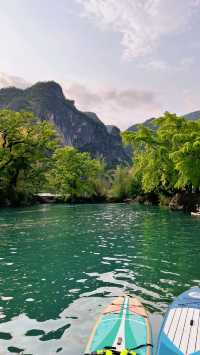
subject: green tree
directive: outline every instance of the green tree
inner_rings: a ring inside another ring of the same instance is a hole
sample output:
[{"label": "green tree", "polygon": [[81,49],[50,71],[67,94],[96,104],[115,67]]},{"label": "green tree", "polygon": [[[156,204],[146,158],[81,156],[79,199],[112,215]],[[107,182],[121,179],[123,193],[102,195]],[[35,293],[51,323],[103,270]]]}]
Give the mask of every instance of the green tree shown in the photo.
[{"label": "green tree", "polygon": [[1,110],[0,113],[0,188],[1,196],[8,199],[14,203],[18,203],[25,198],[39,191],[46,181],[45,175],[51,162],[50,155],[55,149],[57,145],[56,136],[56,132],[52,124],[51,124],[46,121],[40,122],[30,113],[26,112],[14,112],[10,110]]},{"label": "green tree", "polygon": [[176,189],[187,189],[192,187],[197,189],[200,185],[200,121],[195,121],[187,120],[182,117],[178,117],[174,114],[171,114],[167,112],[164,116],[155,121],[159,126],[157,133],[158,138],[159,138],[162,145],[168,148],[168,156],[171,163],[171,171],[175,170],[174,171],[172,181]]},{"label": "green tree", "polygon": [[58,148],[55,152],[53,159],[53,168],[49,175],[49,179],[50,185],[56,192],[61,194],[71,199],[82,198],[90,198],[94,196],[98,195],[98,188],[99,182],[98,182],[102,175],[102,169],[104,169],[100,161],[91,158],[90,153],[82,153],[76,149],[72,147],[65,147],[63,148]]},{"label": "green tree", "polygon": [[129,167],[121,166],[117,166],[117,167],[112,173],[112,178],[111,187],[108,193],[108,196],[112,199],[121,201],[122,200],[129,197],[134,197],[139,193],[140,189],[140,184],[134,172],[134,169]]},{"label": "green tree", "polygon": [[176,182],[176,187],[180,189],[181,188],[188,188],[192,187],[198,191],[200,184],[200,121],[189,121],[185,122],[185,126],[183,131],[174,135],[173,139],[175,148],[170,155],[170,159],[173,161],[175,170],[178,172],[178,178]]},{"label": "green tree", "polygon": [[187,188],[191,186],[198,188],[200,184],[200,121],[188,121],[182,117],[178,117],[174,114],[167,112],[163,116],[153,121],[158,128],[155,130],[147,128],[142,125],[137,132],[126,132],[123,136],[125,143],[132,144],[134,152],[134,167],[135,173],[141,179],[143,192],[166,192],[171,193],[178,189]]},{"label": "green tree", "polygon": [[133,156],[134,171],[135,175],[139,181],[141,181],[142,192],[159,192],[163,190],[169,190],[173,188],[174,182],[174,173],[173,164],[169,157],[169,145],[162,142],[162,137],[158,134],[158,130],[154,130],[147,128],[141,125],[137,132],[126,132],[124,135],[124,139],[126,143],[132,144],[134,153]]}]

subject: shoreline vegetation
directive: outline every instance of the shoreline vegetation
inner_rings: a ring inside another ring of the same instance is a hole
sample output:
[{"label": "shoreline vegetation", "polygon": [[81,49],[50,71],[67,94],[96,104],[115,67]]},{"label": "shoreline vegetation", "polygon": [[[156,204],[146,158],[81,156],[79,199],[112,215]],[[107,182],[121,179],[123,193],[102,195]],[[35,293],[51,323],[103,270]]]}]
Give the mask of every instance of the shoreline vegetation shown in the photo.
[{"label": "shoreline vegetation", "polygon": [[121,165],[108,169],[104,160],[91,157],[89,153],[82,152],[70,146],[63,146],[62,141],[53,125],[46,121],[40,121],[29,112],[16,112],[9,110],[0,110],[0,206],[26,206],[34,203],[53,202],[76,203],[91,202],[135,202],[147,204],[161,204],[175,210],[194,211],[200,203],[200,120],[192,121],[167,112],[161,117],[153,121],[154,128],[148,128],[141,124],[135,132],[126,131],[122,135],[124,143],[132,147],[133,156],[131,165]]}]

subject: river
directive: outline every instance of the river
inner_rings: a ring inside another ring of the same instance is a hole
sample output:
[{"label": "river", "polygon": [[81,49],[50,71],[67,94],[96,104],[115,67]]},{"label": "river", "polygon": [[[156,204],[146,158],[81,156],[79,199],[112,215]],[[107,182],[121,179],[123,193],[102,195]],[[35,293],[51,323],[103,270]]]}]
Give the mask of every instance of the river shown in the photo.
[{"label": "river", "polygon": [[85,204],[81,205],[43,205],[22,209],[0,209],[0,355],[17,354],[24,348],[24,354],[45,355],[61,354],[72,355],[83,354],[85,346],[95,320],[102,307],[111,302],[112,297],[120,295],[125,291],[139,296],[150,313],[154,338],[156,339],[163,315],[173,298],[191,286],[198,286],[200,282],[200,219],[181,213],[171,212],[164,208],[122,204]]}]

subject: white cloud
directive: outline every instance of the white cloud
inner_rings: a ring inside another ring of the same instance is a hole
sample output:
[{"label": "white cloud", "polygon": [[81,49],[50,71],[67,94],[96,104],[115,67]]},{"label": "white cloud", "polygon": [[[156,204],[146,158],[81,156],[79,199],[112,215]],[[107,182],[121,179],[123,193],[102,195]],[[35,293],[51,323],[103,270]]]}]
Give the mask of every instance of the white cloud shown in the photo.
[{"label": "white cloud", "polygon": [[171,70],[171,66],[166,62],[162,60],[151,60],[147,63],[141,64],[138,65],[141,67],[145,69],[149,69],[159,71],[165,72],[169,70],[170,68]]},{"label": "white cloud", "polygon": [[132,58],[144,55],[152,51],[159,43],[164,36],[185,31],[190,24],[192,16],[200,7],[200,0],[105,0],[76,0],[83,6],[83,14],[89,18],[93,22],[103,29],[110,29],[115,32],[120,33],[122,38],[121,43],[124,49],[124,55],[129,58]]},{"label": "white cloud", "polygon": [[200,96],[198,91],[193,92],[195,91],[188,89],[186,90],[184,90],[183,95],[184,107],[184,111],[181,112],[181,114],[185,114],[186,113],[195,111],[199,111],[199,108]]},{"label": "white cloud", "polygon": [[186,57],[182,59],[180,63],[180,66],[181,70],[187,69],[187,68],[189,69],[193,66],[195,61],[194,57]]},{"label": "white cloud", "polygon": [[92,88],[79,83],[73,83],[69,84],[63,83],[63,87],[66,97],[75,100],[76,107],[83,111],[94,111],[105,124],[113,124],[118,126],[123,129],[124,129],[134,123],[148,118],[152,115],[158,114],[162,111],[160,107],[159,101],[155,92],[146,90],[140,90],[133,88],[120,89],[112,88],[100,89],[102,88]]},{"label": "white cloud", "polygon": [[139,63],[138,66],[140,67],[147,70],[153,70],[161,72],[169,72],[173,73],[177,72],[190,70],[192,66],[193,66],[195,62],[195,58],[193,57],[185,57],[180,60],[179,63],[174,64],[170,64],[167,62],[163,60],[158,60],[158,59],[147,61],[149,62]]},{"label": "white cloud", "polygon": [[27,81],[20,77],[10,75],[0,72],[0,88],[13,87],[13,86],[19,88],[24,89],[31,85],[28,83]]}]

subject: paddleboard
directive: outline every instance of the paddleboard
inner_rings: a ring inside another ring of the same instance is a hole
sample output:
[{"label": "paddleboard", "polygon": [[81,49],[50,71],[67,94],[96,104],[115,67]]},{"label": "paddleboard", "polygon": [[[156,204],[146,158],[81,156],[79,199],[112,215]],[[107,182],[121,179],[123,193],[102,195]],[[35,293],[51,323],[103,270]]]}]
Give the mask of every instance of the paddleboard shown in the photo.
[{"label": "paddleboard", "polygon": [[160,333],[158,342],[157,355],[171,355],[175,354],[180,355],[200,355],[200,288],[194,287],[185,292],[175,299],[175,300],[170,306],[164,320]]},{"label": "paddleboard", "polygon": [[128,296],[124,296],[115,299],[112,303],[103,310],[93,329],[84,354],[103,354],[110,355],[114,354],[129,355],[127,354],[136,355],[152,355],[152,342],[150,322],[146,311],[140,301],[136,298]]}]

